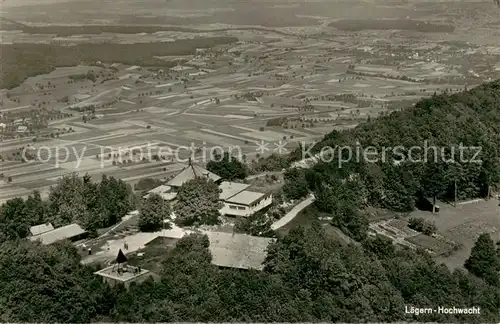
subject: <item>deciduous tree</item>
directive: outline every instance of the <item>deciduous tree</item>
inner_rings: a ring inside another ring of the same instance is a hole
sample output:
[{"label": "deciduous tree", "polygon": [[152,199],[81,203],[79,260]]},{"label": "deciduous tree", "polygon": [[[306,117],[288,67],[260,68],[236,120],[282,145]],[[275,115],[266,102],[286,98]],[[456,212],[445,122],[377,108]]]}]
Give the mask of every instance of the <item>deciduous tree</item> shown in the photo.
[{"label": "deciduous tree", "polygon": [[497,285],[499,281],[500,262],[496,252],[494,243],[489,234],[484,233],[480,235],[471,251],[471,255],[466,261],[464,265],[467,270],[478,277],[482,278],[490,284]]},{"label": "deciduous tree", "polygon": [[219,199],[220,191],[219,187],[211,180],[202,177],[198,177],[185,183],[180,189],[177,195],[177,201],[174,207],[176,217],[175,221],[180,225],[184,225],[186,226],[193,225],[197,226],[205,224],[211,225],[219,223],[220,210],[223,205]]},{"label": "deciduous tree", "polygon": [[165,226],[169,226],[171,223],[164,223],[164,220],[170,220],[171,216],[171,211],[170,204],[166,201],[158,194],[150,194],[139,209],[139,230],[146,232],[151,232],[159,230]]}]

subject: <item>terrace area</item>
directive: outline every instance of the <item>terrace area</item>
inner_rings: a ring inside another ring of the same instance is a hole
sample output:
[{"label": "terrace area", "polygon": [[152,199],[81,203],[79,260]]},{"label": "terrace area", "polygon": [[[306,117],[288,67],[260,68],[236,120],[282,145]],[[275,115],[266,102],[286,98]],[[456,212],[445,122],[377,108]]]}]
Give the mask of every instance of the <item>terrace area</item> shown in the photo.
[{"label": "terrace area", "polygon": [[103,278],[104,281],[111,285],[119,284],[123,284],[127,287],[133,282],[139,283],[147,279],[153,275],[149,270],[143,269],[139,267],[128,265],[123,265],[115,264],[93,273]]}]

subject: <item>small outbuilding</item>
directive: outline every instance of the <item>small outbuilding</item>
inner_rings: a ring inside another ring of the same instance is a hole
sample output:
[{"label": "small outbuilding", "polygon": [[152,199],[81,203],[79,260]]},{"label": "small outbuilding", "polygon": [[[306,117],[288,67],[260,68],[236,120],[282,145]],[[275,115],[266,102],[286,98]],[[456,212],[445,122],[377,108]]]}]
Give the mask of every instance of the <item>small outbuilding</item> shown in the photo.
[{"label": "small outbuilding", "polygon": [[31,236],[34,236],[54,230],[54,228],[52,224],[51,223],[47,223],[45,224],[36,225],[31,227],[30,228],[30,232]]},{"label": "small outbuilding", "polygon": [[44,245],[49,245],[62,240],[68,239],[72,241],[76,241],[85,238],[88,233],[81,227],[77,224],[69,224],[71,225],[64,226],[48,231],[35,235],[28,237],[32,241],[40,241]]}]

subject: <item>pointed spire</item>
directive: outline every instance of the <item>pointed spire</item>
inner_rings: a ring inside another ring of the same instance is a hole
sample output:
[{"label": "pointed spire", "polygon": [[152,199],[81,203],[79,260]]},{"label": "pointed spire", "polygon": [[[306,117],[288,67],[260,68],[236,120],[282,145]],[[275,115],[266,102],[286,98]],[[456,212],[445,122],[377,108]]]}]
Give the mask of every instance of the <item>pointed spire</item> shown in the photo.
[{"label": "pointed spire", "polygon": [[128,260],[124,253],[123,253],[121,249],[120,249],[117,256],[116,261],[116,263],[121,264],[127,262]]},{"label": "pointed spire", "polygon": [[192,161],[192,159],[190,156],[188,162],[188,167],[190,167],[192,171],[194,176],[197,177],[198,177],[197,172]]}]

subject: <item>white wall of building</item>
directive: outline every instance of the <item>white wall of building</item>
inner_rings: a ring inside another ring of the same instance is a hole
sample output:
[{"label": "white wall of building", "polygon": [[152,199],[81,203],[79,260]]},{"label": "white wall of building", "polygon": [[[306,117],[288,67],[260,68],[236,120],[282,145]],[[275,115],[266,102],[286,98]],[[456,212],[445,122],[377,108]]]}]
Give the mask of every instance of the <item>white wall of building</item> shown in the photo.
[{"label": "white wall of building", "polygon": [[256,204],[248,206],[234,204],[232,203],[224,202],[224,206],[220,209],[220,213],[223,215],[239,216],[243,217],[247,217],[263,209],[268,206],[272,204],[273,198],[271,194],[267,197],[262,199]]}]

